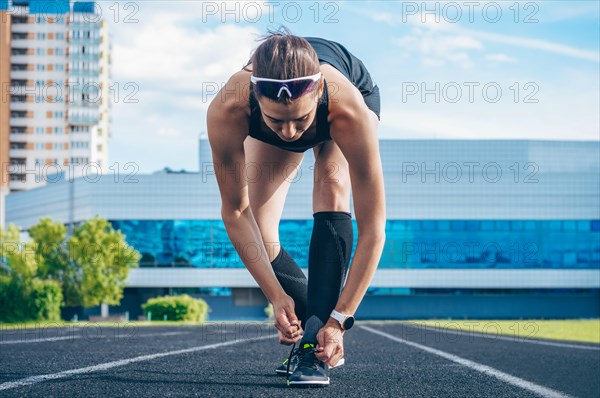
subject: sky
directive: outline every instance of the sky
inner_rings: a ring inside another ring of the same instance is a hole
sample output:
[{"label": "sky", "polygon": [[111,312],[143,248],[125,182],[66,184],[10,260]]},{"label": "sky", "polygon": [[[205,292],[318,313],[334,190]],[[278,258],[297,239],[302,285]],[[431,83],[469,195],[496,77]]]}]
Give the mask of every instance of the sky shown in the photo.
[{"label": "sky", "polygon": [[206,110],[218,89],[247,62],[261,34],[283,25],[296,35],[321,37],[339,42],[364,63],[381,92],[381,118],[379,133],[381,139],[472,139],[589,140],[600,140],[600,9],[597,1],[452,2],[340,1],[265,2],[261,1],[155,1],[99,2],[99,8],[109,25],[112,47],[112,77],[114,98],[112,102],[112,131],[110,143],[110,164],[136,162],[139,172],[146,173],[165,168],[198,171],[198,138],[206,129]]}]

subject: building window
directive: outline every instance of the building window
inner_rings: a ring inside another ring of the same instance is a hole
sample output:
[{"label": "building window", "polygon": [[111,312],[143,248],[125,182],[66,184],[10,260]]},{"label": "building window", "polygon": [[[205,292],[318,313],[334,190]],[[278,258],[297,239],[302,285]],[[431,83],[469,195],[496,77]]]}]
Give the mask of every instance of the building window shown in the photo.
[{"label": "building window", "polygon": [[10,176],[10,180],[12,181],[21,182],[25,182],[26,180],[26,175],[24,174],[11,174]]}]

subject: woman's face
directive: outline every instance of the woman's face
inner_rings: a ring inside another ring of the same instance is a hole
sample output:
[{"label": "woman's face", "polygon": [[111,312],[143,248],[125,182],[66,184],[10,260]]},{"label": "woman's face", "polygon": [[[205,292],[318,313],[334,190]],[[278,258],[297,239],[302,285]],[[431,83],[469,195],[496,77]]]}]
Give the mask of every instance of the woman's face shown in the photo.
[{"label": "woman's face", "polygon": [[310,127],[315,118],[319,97],[316,93],[309,93],[287,104],[277,103],[265,97],[260,98],[259,103],[263,119],[266,125],[278,135],[282,140],[290,142],[299,139],[304,132]]}]

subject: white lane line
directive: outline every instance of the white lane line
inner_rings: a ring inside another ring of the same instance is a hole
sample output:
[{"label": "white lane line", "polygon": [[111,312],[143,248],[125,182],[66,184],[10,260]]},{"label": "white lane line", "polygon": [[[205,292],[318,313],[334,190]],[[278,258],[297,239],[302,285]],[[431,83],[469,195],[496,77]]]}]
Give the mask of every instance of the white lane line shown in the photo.
[{"label": "white lane line", "polygon": [[477,371],[497,378],[507,383],[524,389],[540,395],[544,397],[557,398],[566,398],[570,396],[558,391],[539,385],[506,373],[491,367],[439,350],[406,340],[397,337],[392,335],[372,328],[367,326],[360,325],[359,327],[370,332],[387,338],[391,340],[417,348],[439,356]]},{"label": "white lane line", "polygon": [[592,346],[553,342],[543,341],[538,341],[531,338],[517,337],[512,337],[490,334],[482,333],[474,331],[464,331],[454,330],[447,328],[439,328],[409,323],[404,324],[409,327],[420,328],[436,331],[443,333],[448,333],[462,335],[471,335],[477,337],[495,339],[521,343],[527,343],[569,348],[588,350],[600,350],[600,346]]},{"label": "white lane line", "polygon": [[0,341],[0,345],[9,344],[17,344],[36,343],[40,342],[57,341],[69,339],[76,339],[82,337],[80,336],[65,336],[61,337],[56,337],[40,339],[24,340],[14,340]]},{"label": "white lane line", "polygon": [[155,333],[151,333],[135,335],[135,334],[126,337],[135,337],[154,336],[163,336],[178,335],[192,333],[188,331],[185,332],[173,332]]},{"label": "white lane line", "polygon": [[13,381],[0,384],[0,391],[16,388],[42,382],[49,380],[54,380],[76,375],[106,370],[113,368],[127,365],[133,363],[152,360],[158,358],[194,352],[222,347],[239,343],[257,341],[270,338],[275,338],[277,334],[270,335],[247,339],[213,344],[166,352],[146,355],[120,360],[105,363],[82,368],[74,369],[51,374],[33,376]]},{"label": "white lane line", "polygon": [[24,344],[45,342],[49,342],[72,339],[79,339],[85,337],[89,339],[112,338],[120,339],[129,338],[143,337],[150,336],[166,336],[187,334],[192,332],[187,331],[185,332],[175,332],[153,333],[148,333],[136,335],[136,334],[129,335],[125,334],[116,336],[112,335],[104,336],[83,336],[79,335],[45,338],[34,339],[28,340],[14,340],[0,341],[0,345],[7,344]]}]

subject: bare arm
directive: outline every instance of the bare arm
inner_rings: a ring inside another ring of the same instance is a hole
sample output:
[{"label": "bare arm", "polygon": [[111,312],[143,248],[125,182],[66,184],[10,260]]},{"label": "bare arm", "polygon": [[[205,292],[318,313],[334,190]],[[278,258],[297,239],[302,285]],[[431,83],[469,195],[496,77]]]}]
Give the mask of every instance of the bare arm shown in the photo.
[{"label": "bare arm", "polygon": [[381,257],[385,241],[386,206],[383,176],[377,132],[378,121],[375,115],[368,110],[360,98],[356,99],[350,103],[350,109],[342,113],[331,126],[331,136],[338,145],[348,162],[358,231],[358,243],[347,278],[346,282],[335,309],[345,314],[354,314],[361,302],[374,275]]},{"label": "bare arm", "polygon": [[[207,114],[207,131],[213,159],[213,164],[221,197],[221,214],[228,236],[245,266],[254,278],[269,301],[274,305],[275,326],[290,343],[300,338],[297,327],[292,325],[298,321],[294,311],[294,301],[284,291],[274,273],[262,240],[262,236],[251,210],[248,193],[248,186],[244,172],[245,162],[244,141],[248,134],[247,107],[239,98],[248,98],[239,87],[243,87],[240,83],[244,81],[243,77],[234,75],[210,104]],[[236,90],[239,95],[231,96]],[[256,247],[260,252],[256,256]],[[228,92],[228,96],[220,95]]]},{"label": "bare arm", "polygon": [[[213,158],[213,162],[222,203],[221,210],[221,215],[229,237],[244,264],[263,291],[268,300],[272,302],[285,294],[275,275],[269,262],[267,253],[262,242],[261,234],[250,208],[247,182],[244,174],[245,160],[244,147],[243,143],[247,134],[247,125],[246,116],[242,107],[218,94],[210,104],[207,115],[207,130]],[[256,255],[255,247],[261,251]],[[228,90],[226,85],[222,90]],[[254,250],[247,250],[250,246]]]}]

